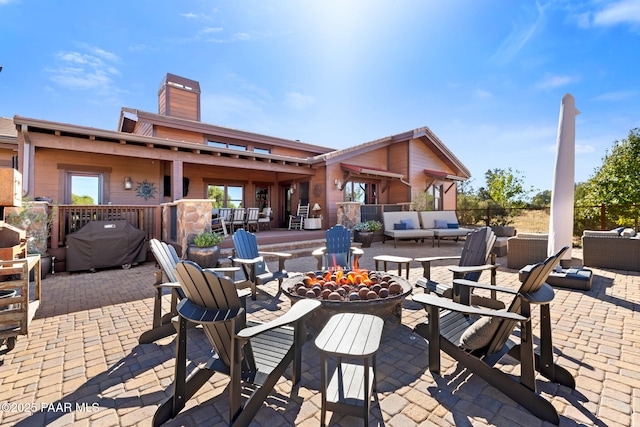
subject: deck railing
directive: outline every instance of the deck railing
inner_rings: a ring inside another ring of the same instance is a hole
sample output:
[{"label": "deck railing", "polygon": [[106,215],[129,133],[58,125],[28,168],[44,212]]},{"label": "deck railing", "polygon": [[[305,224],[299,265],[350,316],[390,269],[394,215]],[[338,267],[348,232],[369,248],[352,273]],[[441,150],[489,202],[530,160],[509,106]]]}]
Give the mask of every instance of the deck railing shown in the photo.
[{"label": "deck railing", "polygon": [[161,206],[155,206],[109,205],[57,205],[57,211],[52,228],[51,243],[51,248],[56,248],[65,245],[65,241],[66,235],[77,231],[89,222],[95,220],[107,221],[124,220],[139,229],[145,231],[147,240],[154,238],[161,239]]}]

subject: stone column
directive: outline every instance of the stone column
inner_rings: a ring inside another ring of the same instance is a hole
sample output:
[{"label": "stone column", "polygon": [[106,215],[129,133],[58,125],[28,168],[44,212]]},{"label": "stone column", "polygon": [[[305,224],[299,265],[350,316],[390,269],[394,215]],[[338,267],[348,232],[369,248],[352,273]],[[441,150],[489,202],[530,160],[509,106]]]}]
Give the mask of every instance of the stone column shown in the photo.
[{"label": "stone column", "polygon": [[[182,249],[182,256],[186,255],[186,250],[189,243],[189,236],[205,232],[211,232],[212,204],[210,199],[182,199],[172,203],[163,204],[163,224],[168,224],[170,221],[170,206],[176,206],[176,242]],[[163,225],[163,236],[170,236],[169,230]],[[165,237],[166,242],[171,240]]]},{"label": "stone column", "polygon": [[361,217],[360,206],[363,204],[360,202],[337,202],[338,209],[337,214],[337,224],[340,224],[347,228],[351,230],[357,224],[361,222]]}]

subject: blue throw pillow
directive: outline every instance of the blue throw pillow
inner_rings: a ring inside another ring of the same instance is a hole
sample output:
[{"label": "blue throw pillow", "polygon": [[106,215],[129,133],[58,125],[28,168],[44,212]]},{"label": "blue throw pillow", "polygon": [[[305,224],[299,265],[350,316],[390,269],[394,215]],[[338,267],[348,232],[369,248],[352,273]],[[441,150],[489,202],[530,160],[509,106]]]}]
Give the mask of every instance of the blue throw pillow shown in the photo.
[{"label": "blue throw pillow", "polygon": [[399,222],[401,223],[394,223],[394,230],[406,230],[407,228],[407,224],[403,222]]},{"label": "blue throw pillow", "polygon": [[459,227],[458,223],[447,223],[447,228],[450,229],[458,229]]},{"label": "blue throw pillow", "polygon": [[414,229],[414,227],[412,219],[405,219],[407,220],[402,220],[399,222],[406,224],[406,229]]},{"label": "blue throw pillow", "polygon": [[434,220],[435,224],[435,228],[438,229],[444,229],[448,228],[448,225],[446,220],[442,219],[436,219]]}]

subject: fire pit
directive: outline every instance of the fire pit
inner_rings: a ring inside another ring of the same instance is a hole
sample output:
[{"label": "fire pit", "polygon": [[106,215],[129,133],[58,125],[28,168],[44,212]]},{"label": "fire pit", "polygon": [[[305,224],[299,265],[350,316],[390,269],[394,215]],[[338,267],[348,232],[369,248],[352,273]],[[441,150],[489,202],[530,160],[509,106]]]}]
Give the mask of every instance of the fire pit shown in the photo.
[{"label": "fire pit", "polygon": [[369,314],[374,314],[384,319],[391,318],[400,323],[402,310],[402,302],[407,295],[411,293],[412,286],[409,282],[401,277],[382,272],[363,270],[356,270],[345,272],[339,270],[334,272],[313,272],[296,274],[284,280],[281,286],[283,293],[290,299],[292,304],[304,298],[311,298],[318,299],[322,305],[315,311],[309,322],[315,329],[320,330],[332,315],[347,312]]}]

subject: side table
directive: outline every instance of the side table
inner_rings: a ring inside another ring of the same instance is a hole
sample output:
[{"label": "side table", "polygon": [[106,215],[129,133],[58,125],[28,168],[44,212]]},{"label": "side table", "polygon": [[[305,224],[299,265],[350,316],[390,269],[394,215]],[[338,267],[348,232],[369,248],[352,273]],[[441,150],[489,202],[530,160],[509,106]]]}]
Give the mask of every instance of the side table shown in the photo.
[{"label": "side table", "polygon": [[387,272],[387,264],[391,262],[392,263],[397,263],[398,267],[398,276],[402,277],[402,267],[405,266],[406,272],[406,279],[409,279],[409,272],[410,262],[413,261],[413,258],[404,257],[387,255],[379,255],[373,257],[375,264],[375,269],[379,271],[379,263],[382,262],[384,266],[383,269]]},{"label": "side table", "polygon": [[304,229],[307,230],[318,230],[322,228],[322,219],[320,218],[305,218],[304,221]]},{"label": "side table", "polygon": [[[372,392],[376,390],[376,353],[379,347],[384,323],[380,317],[368,314],[340,313],[331,317],[315,340],[315,345],[319,349],[321,357],[321,426],[325,426],[326,410],[337,411],[364,418],[365,426],[369,425],[370,404]],[[328,355],[337,357],[337,368],[327,386]],[[362,365],[351,363],[342,363],[342,357],[353,359],[362,359]]]}]

